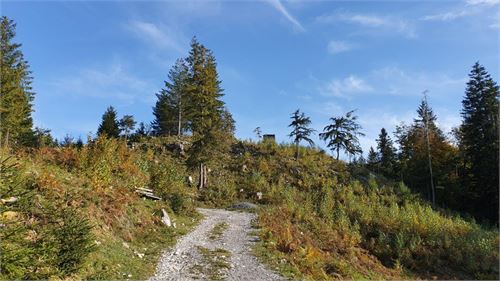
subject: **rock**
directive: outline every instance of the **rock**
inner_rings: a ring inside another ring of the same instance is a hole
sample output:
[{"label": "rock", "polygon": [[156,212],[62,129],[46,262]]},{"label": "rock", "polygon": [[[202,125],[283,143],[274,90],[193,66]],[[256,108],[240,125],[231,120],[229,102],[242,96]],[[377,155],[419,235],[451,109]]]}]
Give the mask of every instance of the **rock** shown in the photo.
[{"label": "rock", "polygon": [[4,199],[0,199],[0,202],[3,204],[9,203],[13,203],[17,201],[19,199],[16,197],[9,197],[11,198]]},{"label": "rock", "polygon": [[193,180],[192,176],[188,176],[186,179],[187,182],[190,187],[193,185]]},{"label": "rock", "polygon": [[136,251],[134,251],[134,255],[135,253],[141,260],[143,258],[145,254],[144,253],[140,253]]},{"label": "rock", "polygon": [[129,249],[130,247],[128,243],[124,242],[122,242],[122,244],[125,248]]},{"label": "rock", "polygon": [[257,209],[258,207],[258,206],[252,203],[246,202],[240,202],[231,206],[232,209]]},{"label": "rock", "polygon": [[168,214],[163,208],[162,210],[162,214],[163,214],[162,218],[162,222],[168,227],[169,227],[173,224],[172,223]]},{"label": "rock", "polygon": [[263,193],[261,192],[257,192],[256,195],[258,200],[262,200]]}]

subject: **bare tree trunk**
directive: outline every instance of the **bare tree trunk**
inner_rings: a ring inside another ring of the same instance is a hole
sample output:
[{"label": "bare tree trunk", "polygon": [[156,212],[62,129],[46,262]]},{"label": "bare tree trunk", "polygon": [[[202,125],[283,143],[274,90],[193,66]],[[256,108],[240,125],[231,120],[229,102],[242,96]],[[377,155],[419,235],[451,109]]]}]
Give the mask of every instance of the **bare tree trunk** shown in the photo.
[{"label": "bare tree trunk", "polygon": [[178,136],[181,136],[182,134],[181,128],[182,120],[181,122],[182,118],[181,101],[180,97],[179,96],[178,107]]},{"label": "bare tree trunk", "polygon": [[339,160],[339,154],[340,148],[337,148],[337,151],[336,160]]},{"label": "bare tree trunk", "polygon": [[204,178],[203,176],[204,184],[203,182],[204,187],[207,187],[208,185],[208,169],[205,165],[203,170],[204,174]]},{"label": "bare tree trunk", "polygon": [[296,148],[295,157],[297,161],[299,158],[299,143],[296,143]]},{"label": "bare tree trunk", "polygon": [[[428,118],[428,113],[426,108],[425,115],[424,117],[425,121],[425,130],[427,146],[428,161],[428,165],[430,176],[431,194],[430,198],[432,203],[432,206],[435,207],[435,190],[433,178],[432,162],[431,157],[431,150],[429,137]],[[427,103],[427,98],[426,91],[424,91],[424,98],[426,105]]]},{"label": "bare tree trunk", "polygon": [[200,176],[199,177],[199,182],[198,186],[199,190],[202,190],[204,186],[204,167],[203,163],[200,163],[200,167],[199,172]]}]

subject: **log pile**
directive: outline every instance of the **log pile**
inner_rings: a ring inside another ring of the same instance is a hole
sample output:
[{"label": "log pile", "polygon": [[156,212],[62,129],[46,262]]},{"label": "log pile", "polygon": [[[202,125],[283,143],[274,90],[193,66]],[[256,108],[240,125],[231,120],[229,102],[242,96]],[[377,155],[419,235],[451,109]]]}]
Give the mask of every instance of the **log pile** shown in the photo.
[{"label": "log pile", "polygon": [[139,194],[141,196],[149,199],[156,200],[161,200],[161,197],[159,197],[153,194],[153,190],[152,189],[142,188],[135,188],[135,192]]}]

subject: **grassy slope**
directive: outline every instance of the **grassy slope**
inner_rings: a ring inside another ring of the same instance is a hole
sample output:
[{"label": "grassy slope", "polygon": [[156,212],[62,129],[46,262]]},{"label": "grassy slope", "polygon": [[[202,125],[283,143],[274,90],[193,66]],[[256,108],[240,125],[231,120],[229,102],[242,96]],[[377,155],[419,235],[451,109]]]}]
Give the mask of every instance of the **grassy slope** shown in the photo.
[{"label": "grassy slope", "polygon": [[[57,213],[58,204],[65,204],[74,206],[82,216],[86,218],[92,227],[91,231],[93,251],[81,261],[79,270],[70,275],[77,279],[104,279],[109,280],[126,279],[146,279],[154,273],[158,259],[162,251],[174,244],[177,237],[187,232],[198,222],[200,217],[193,209],[189,189],[185,186],[183,206],[176,204],[177,212],[172,211],[171,201],[153,201],[140,198],[134,191],[135,186],[151,186],[151,174],[155,173],[156,181],[154,188],[158,194],[166,194],[171,187],[184,187],[184,180],[180,176],[172,177],[163,173],[162,167],[174,167],[173,160],[165,156],[159,155],[149,149],[133,151],[129,150],[123,142],[108,140],[99,140],[93,147],[75,148],[45,148],[27,153],[18,153],[16,161],[20,163],[21,173],[32,179],[38,188],[35,196],[53,207]],[[31,274],[30,278],[54,278],[68,276],[55,265],[47,263],[41,267],[48,273],[44,275],[40,274],[40,268]],[[167,210],[176,227],[167,228],[161,221],[161,208]],[[39,230],[49,230],[55,227],[49,223],[40,223]],[[3,278],[9,279],[14,277],[4,272]],[[44,243],[44,238],[40,238],[39,244]],[[27,213],[26,219],[34,215]],[[181,191],[177,190],[172,192],[176,194]]]},{"label": "grassy slope", "polygon": [[[94,250],[84,259],[80,269],[71,275],[76,278],[89,279],[142,279],[152,275],[161,251],[175,242],[175,238],[189,230],[200,218],[194,211],[194,204],[223,207],[237,200],[256,201],[262,205],[257,224],[262,241],[255,250],[262,259],[288,276],[326,280],[343,278],[366,279],[441,278],[498,278],[498,231],[485,229],[475,223],[434,210],[404,187],[369,175],[366,171],[352,171],[342,162],[336,161],[322,152],[312,149],[302,149],[300,161],[293,160],[294,148],[286,145],[243,143],[235,143],[230,154],[224,155],[211,163],[210,187],[199,193],[185,185],[185,177],[190,173],[184,163],[184,157],[176,155],[169,145],[171,140],[151,140],[130,151],[122,141],[100,139],[91,145],[80,148],[47,148],[18,154],[23,174],[36,182],[38,196],[55,207],[62,202],[76,207],[81,215],[88,219],[92,226]],[[138,186],[148,186],[166,200],[155,202],[141,199],[133,191]],[[160,223],[161,208],[167,209],[178,228],[167,228]],[[49,276],[66,277],[55,268]],[[262,192],[265,197],[258,201],[255,192]]]},{"label": "grassy slope", "polygon": [[341,278],[368,279],[436,278],[443,279],[498,279],[498,252],[499,238],[498,231],[486,229],[471,221],[467,221],[455,215],[434,210],[427,203],[411,193],[404,185],[390,182],[362,170],[354,173],[350,168],[319,151],[311,149],[301,149],[302,156],[298,162],[293,159],[293,147],[282,145],[262,144],[258,145],[247,143],[241,147],[242,152],[236,163],[247,166],[239,186],[248,194],[260,191],[264,193],[263,208],[259,214],[260,235],[263,241],[256,250],[273,267],[279,267],[286,275],[308,279],[328,280]]}]

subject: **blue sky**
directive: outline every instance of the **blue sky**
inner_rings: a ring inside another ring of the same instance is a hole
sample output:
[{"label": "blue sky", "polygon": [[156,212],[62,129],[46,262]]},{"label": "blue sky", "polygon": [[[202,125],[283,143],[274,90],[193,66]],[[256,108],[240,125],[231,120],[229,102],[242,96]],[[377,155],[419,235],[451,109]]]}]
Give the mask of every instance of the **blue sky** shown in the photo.
[{"label": "blue sky", "polygon": [[120,115],[131,114],[139,121],[150,122],[156,93],[161,88],[171,66],[176,59],[187,55],[190,40],[194,35],[215,54],[227,104],[236,121],[238,138],[255,138],[253,131],[258,125],[266,133],[275,133],[279,141],[288,141],[289,115],[298,107],[312,118],[313,126],[319,131],[327,124],[329,118],[356,108],[366,136],[360,140],[366,151],[374,142],[382,126],[392,132],[398,122],[411,122],[424,90],[428,90],[429,101],[437,114],[439,125],[446,131],[460,123],[460,109],[468,72],[476,60],[484,65],[498,83],[499,79],[500,0],[438,1],[258,1],[15,1],[3,0],[0,4],[0,11],[17,22],[17,41],[23,44],[22,49],[33,70],[35,95],[35,125],[50,129],[57,138],[70,134],[76,137],[96,132],[102,114],[108,105],[114,105]]}]

